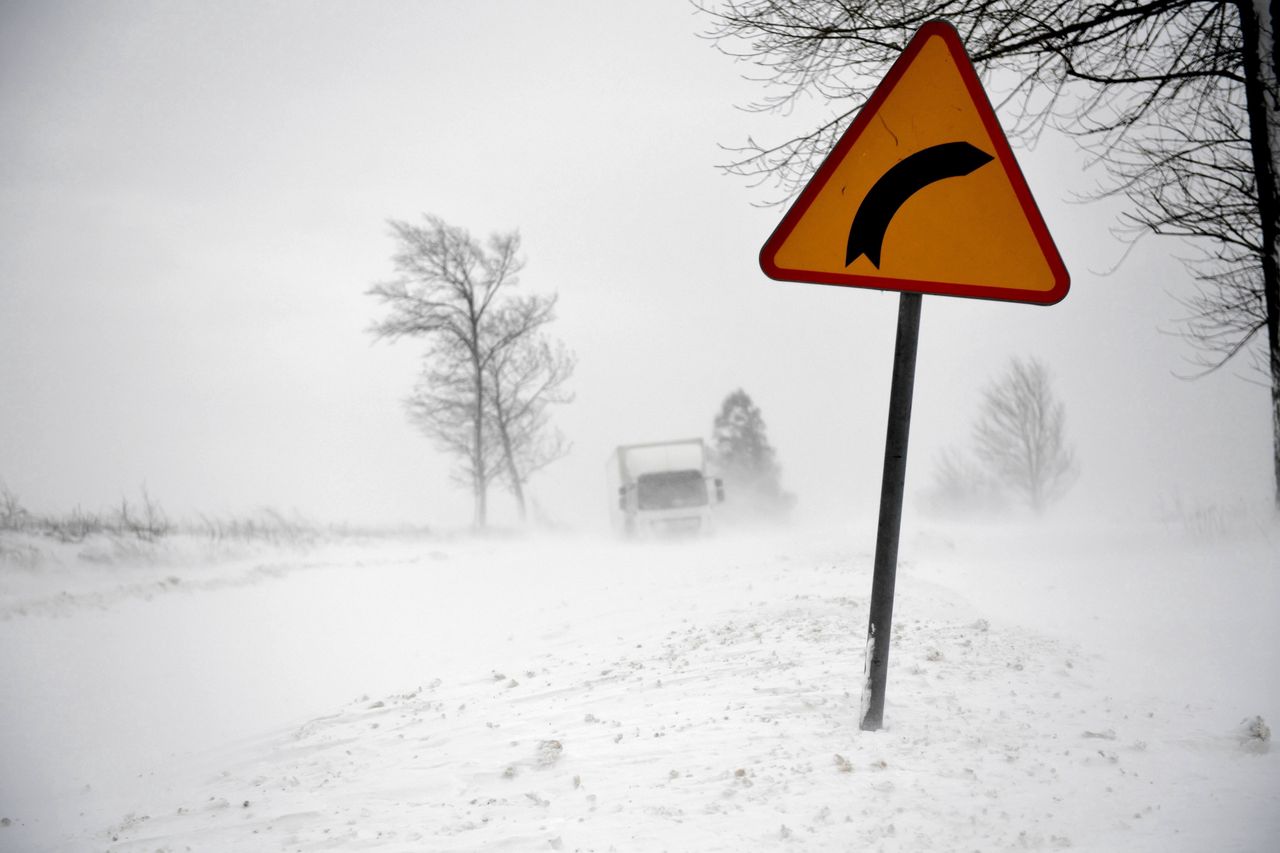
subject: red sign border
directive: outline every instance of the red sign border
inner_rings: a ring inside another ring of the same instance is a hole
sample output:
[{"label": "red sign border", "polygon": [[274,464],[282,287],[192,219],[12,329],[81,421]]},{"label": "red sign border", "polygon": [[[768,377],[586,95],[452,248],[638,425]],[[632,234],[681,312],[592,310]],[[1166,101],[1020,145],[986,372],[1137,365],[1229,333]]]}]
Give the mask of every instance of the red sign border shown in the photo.
[{"label": "red sign border", "polygon": [[[759,260],[762,271],[773,280],[799,282],[1039,304],[1053,304],[1062,300],[1068,293],[1070,278],[981,83],[954,26],[944,20],[925,23],[916,33],[840,139],[815,172],[760,251]],[[941,37],[950,51],[978,115],[996,149],[996,156],[1005,171],[1043,255],[1053,274],[1054,286],[1045,292],[1004,287],[867,276],[854,273],[838,273],[785,268],[776,264],[775,256],[887,98],[927,41],[934,36]]]}]

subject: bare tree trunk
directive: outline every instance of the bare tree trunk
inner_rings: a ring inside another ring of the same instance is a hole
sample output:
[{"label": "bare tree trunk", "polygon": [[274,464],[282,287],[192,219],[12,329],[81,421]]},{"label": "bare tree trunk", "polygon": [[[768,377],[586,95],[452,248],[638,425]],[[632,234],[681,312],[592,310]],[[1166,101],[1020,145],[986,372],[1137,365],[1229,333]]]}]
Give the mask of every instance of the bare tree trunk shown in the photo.
[{"label": "bare tree trunk", "polygon": [[1264,0],[1243,0],[1239,5],[1244,46],[1245,86],[1253,161],[1256,177],[1263,250],[1262,256],[1263,294],[1267,333],[1267,362],[1269,367],[1273,432],[1273,461],[1276,509],[1280,512],[1280,198],[1277,191],[1277,155],[1280,151],[1280,86],[1274,25],[1276,8],[1275,0],[1266,5]]},{"label": "bare tree trunk", "polygon": [[475,301],[475,294],[473,290],[466,294],[470,332],[470,353],[474,384],[473,437],[474,462],[473,466],[474,522],[476,529],[483,530],[487,525],[487,489],[489,477],[485,444],[484,425],[485,406],[484,391],[484,372],[480,347],[481,335],[481,317]]},{"label": "bare tree trunk", "polygon": [[493,390],[491,403],[493,411],[494,421],[493,425],[497,430],[503,453],[503,459],[511,485],[513,495],[516,499],[520,523],[525,523],[527,516],[526,505],[521,478],[515,460],[515,452],[508,425],[509,417],[507,408],[503,405],[501,389],[498,376],[493,376],[492,381]]},{"label": "bare tree trunk", "polygon": [[500,435],[513,493],[517,503],[519,518],[522,525],[527,519],[527,512],[526,501],[520,475],[516,466],[513,448],[509,433],[503,422],[499,418],[499,425]]},{"label": "bare tree trunk", "polygon": [[485,456],[483,422],[484,417],[483,374],[479,364],[478,354],[474,354],[475,388],[475,405],[473,435],[474,441],[473,483],[475,506],[475,526],[479,529],[484,529],[487,524],[487,487],[488,475]]}]

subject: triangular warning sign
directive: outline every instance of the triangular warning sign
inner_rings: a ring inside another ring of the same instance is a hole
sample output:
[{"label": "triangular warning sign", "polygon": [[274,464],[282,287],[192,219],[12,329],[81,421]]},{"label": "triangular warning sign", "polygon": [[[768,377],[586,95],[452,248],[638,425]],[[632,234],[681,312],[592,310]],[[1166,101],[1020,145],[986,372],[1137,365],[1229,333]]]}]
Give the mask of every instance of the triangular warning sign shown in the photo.
[{"label": "triangular warning sign", "polygon": [[935,20],[920,29],[783,218],[760,252],[761,268],[774,279],[1049,304],[1063,299],[1069,287],[1068,275],[956,30],[949,24]]}]

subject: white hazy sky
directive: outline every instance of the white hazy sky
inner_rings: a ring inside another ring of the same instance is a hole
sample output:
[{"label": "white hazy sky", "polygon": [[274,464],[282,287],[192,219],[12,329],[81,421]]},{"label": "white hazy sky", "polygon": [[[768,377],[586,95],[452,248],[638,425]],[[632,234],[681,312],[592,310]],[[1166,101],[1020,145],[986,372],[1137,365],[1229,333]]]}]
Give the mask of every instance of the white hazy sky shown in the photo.
[{"label": "white hazy sky", "polygon": [[[561,294],[556,334],[578,353],[577,400],[557,417],[576,449],[532,484],[541,511],[560,523],[594,525],[605,519],[604,459],[615,444],[706,435],[722,397],[741,386],[761,405],[789,487],[809,512],[852,516],[876,505],[897,295],[768,281],[757,267],[757,253],[782,211],[752,207],[764,196],[713,167],[749,133],[766,140],[805,129],[805,119],[754,116],[735,108],[761,93],[736,64],[695,35],[704,25],[686,2],[78,3],[0,2],[0,478],[34,510],[102,509],[145,488],[174,516],[239,513],[267,505],[325,521],[466,524],[469,495],[449,482],[449,463],[404,418],[401,400],[413,384],[421,343],[373,344],[365,331],[377,308],[363,290],[390,272],[387,221],[434,213],[477,234],[519,228],[528,260],[521,287]],[[1186,383],[1185,344],[1171,336],[1190,277],[1173,258],[1180,245],[1148,241],[1114,275],[1101,275],[1124,251],[1109,233],[1118,205],[1065,203],[1098,182],[1068,141],[1049,139],[1034,151],[1016,151],[1074,281],[1065,302],[1051,308],[928,297],[924,303],[908,491],[919,494],[940,448],[967,439],[978,389],[1013,355],[1035,355],[1052,367],[1084,472],[1071,504],[1146,517],[1175,502],[1264,502],[1268,496],[1269,421],[1265,388],[1243,380],[1247,365]]]}]

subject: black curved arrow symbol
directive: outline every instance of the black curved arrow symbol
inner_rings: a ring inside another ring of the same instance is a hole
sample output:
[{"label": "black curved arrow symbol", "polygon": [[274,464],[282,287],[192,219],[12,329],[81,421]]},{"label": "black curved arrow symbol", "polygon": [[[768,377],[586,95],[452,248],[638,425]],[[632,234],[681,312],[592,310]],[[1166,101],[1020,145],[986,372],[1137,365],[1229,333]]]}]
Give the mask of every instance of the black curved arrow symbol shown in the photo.
[{"label": "black curved arrow symbol", "polygon": [[912,154],[893,166],[874,184],[857,209],[849,232],[846,254],[846,267],[864,253],[875,267],[879,268],[883,240],[889,223],[903,203],[914,194],[929,184],[947,178],[967,175],[995,158],[971,144],[963,141],[935,145]]}]

